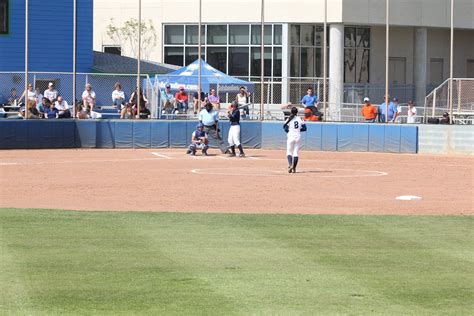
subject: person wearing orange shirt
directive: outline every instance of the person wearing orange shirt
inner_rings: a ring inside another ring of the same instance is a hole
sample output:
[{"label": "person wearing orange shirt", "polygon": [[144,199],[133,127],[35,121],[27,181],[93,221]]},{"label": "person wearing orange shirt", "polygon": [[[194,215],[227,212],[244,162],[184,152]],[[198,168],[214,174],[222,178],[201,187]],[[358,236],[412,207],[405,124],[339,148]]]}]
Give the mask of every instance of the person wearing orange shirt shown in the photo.
[{"label": "person wearing orange shirt", "polygon": [[377,108],[370,103],[370,99],[367,97],[365,97],[364,100],[365,105],[363,106],[361,111],[362,115],[367,123],[374,123],[377,116]]},{"label": "person wearing orange shirt", "polygon": [[304,111],[304,121],[319,121],[318,116],[314,115],[311,109],[309,108],[305,108]]}]

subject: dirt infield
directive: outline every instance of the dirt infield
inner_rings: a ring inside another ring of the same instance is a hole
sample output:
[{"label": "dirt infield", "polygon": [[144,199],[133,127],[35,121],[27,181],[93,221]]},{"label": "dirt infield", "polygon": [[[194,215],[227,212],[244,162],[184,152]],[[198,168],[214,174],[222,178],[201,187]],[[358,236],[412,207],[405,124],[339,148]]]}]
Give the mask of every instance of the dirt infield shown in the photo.
[{"label": "dirt infield", "polygon": [[[286,160],[284,151],[248,150],[246,158],[228,158],[222,155],[206,157],[190,157],[185,155],[183,149],[143,150],[17,150],[0,152],[0,207],[68,209],[76,210],[159,211],[258,213],[355,214],[442,214],[447,215],[474,214],[473,189],[474,156],[443,156],[354,153],[302,152],[298,174],[286,174]],[[403,195],[412,195],[422,197],[420,201],[400,201],[395,198]]]}]

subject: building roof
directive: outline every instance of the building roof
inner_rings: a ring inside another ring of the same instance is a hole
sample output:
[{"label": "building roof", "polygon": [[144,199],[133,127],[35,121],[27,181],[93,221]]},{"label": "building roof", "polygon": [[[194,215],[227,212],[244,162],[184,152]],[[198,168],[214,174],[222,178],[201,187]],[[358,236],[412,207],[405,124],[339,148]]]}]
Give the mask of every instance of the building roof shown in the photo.
[{"label": "building roof", "polygon": [[[105,73],[128,74],[133,74],[137,72],[137,59],[103,52],[94,51],[93,54],[94,60],[93,65],[93,69],[98,72]],[[140,65],[141,73],[153,75],[158,74],[166,74],[180,68],[179,66],[149,61],[141,61]]]}]

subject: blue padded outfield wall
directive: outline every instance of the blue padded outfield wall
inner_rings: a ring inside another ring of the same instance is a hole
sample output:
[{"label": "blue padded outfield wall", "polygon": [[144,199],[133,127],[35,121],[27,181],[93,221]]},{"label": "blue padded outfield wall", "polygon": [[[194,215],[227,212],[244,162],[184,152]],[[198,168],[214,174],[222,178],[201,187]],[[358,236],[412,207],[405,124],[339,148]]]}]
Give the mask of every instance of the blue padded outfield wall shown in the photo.
[{"label": "blue padded outfield wall", "polygon": [[[191,133],[195,129],[197,122],[193,121],[117,120],[0,120],[0,149],[71,148],[152,148],[185,147],[189,145]],[[307,132],[302,133],[302,141],[303,149],[317,151],[418,153],[418,127],[411,125],[400,125],[329,123],[309,123]],[[247,122],[242,122],[241,140],[245,148],[280,149],[286,149],[286,135],[280,122]],[[229,122],[220,122],[223,139],[227,140]],[[211,139],[211,146],[215,146]]]}]

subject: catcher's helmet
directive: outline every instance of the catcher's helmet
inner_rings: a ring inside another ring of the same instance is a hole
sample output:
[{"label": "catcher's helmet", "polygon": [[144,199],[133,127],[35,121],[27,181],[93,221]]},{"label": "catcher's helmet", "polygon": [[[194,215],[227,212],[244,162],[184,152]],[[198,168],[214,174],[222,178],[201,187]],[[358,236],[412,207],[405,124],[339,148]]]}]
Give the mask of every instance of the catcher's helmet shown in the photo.
[{"label": "catcher's helmet", "polygon": [[203,128],[204,126],[202,123],[198,123],[196,127],[196,129]]},{"label": "catcher's helmet", "polygon": [[292,107],[291,110],[291,114],[296,115],[298,114],[298,109],[296,107]]}]

